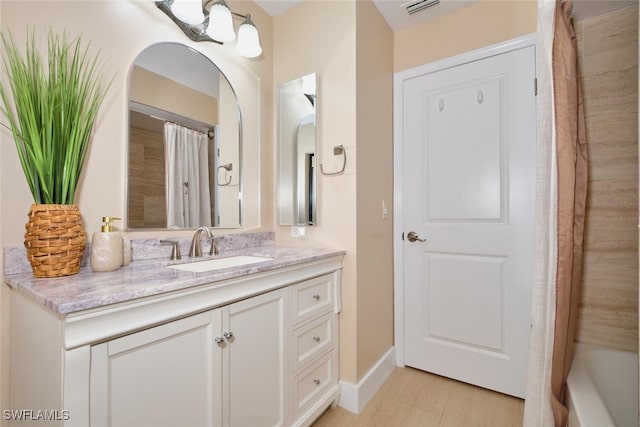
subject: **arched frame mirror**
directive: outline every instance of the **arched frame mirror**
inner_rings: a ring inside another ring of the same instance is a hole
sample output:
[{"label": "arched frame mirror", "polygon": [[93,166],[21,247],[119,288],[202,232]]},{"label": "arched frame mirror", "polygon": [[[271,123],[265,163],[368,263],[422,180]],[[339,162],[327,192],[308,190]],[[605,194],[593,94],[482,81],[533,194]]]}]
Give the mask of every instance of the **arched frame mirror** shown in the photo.
[{"label": "arched frame mirror", "polygon": [[316,149],[316,74],[310,74],[278,86],[277,94],[278,102],[278,225],[288,225],[301,226],[317,224],[316,213],[316,161],[315,157]]},{"label": "arched frame mirror", "polygon": [[127,181],[127,229],[132,230],[193,229],[201,226],[227,228],[241,227],[242,207],[241,165],[242,151],[241,115],[235,92],[226,77],[210,59],[193,48],[177,43],[157,43],[143,50],[135,59],[129,75],[129,128]]}]

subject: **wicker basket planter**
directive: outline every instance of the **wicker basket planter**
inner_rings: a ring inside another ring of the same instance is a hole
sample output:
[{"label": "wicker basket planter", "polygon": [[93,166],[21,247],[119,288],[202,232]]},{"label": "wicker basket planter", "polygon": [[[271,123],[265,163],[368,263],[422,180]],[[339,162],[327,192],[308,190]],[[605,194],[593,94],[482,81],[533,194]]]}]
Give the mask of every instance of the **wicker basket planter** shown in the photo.
[{"label": "wicker basket planter", "polygon": [[54,277],[74,275],[78,273],[85,247],[86,237],[79,209],[76,205],[44,204],[33,204],[30,209],[29,220],[26,225],[25,242],[28,260],[31,264],[34,276],[39,277]]}]

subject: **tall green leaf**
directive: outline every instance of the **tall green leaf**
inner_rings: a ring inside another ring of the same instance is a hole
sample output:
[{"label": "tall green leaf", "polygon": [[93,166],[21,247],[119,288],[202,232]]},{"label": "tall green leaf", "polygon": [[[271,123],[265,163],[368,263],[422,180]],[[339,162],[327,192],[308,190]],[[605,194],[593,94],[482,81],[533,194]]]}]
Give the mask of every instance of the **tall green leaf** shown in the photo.
[{"label": "tall green leaf", "polygon": [[73,204],[76,190],[97,114],[110,84],[103,85],[103,64],[97,56],[93,57],[89,54],[89,44],[83,48],[80,37],[69,40],[66,34],[60,36],[48,31],[48,50],[45,58],[37,47],[35,29],[27,34],[25,53],[21,53],[11,33],[0,35],[4,70],[8,78],[8,85],[0,84],[1,111],[8,120],[27,182],[36,203]]}]

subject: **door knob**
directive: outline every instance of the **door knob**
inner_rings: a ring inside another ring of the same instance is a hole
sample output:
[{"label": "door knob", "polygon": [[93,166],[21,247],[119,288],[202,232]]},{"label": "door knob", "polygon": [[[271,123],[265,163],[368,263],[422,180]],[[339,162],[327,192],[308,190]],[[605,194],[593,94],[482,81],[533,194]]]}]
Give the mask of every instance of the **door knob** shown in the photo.
[{"label": "door knob", "polygon": [[421,239],[416,232],[412,231],[407,234],[407,238],[409,241],[410,242],[415,242],[417,241],[422,242],[426,242],[426,239]]}]

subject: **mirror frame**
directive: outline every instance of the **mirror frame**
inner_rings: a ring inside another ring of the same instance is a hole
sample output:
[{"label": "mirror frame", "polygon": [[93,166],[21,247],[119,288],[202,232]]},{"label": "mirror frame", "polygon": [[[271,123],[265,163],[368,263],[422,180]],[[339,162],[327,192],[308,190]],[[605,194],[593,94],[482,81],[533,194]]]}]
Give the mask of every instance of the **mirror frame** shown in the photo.
[{"label": "mirror frame", "polygon": [[[190,46],[179,42],[165,41],[161,41],[147,46],[138,52],[130,66],[127,79],[126,118],[125,122],[127,135],[126,141],[125,158],[125,177],[124,181],[125,189],[124,193],[125,201],[125,211],[123,215],[123,230],[135,232],[152,231],[170,231],[193,230],[198,227],[191,228],[147,227],[138,228],[129,226],[129,222],[130,156],[130,133],[131,125],[130,121],[131,85],[132,74],[138,58],[143,52],[149,49],[163,45],[170,45],[179,46],[199,55],[208,61],[211,65],[217,69],[220,75],[227,83],[232,93],[236,103],[238,134],[238,156],[237,177],[238,181],[237,185],[238,191],[238,225],[228,226],[221,226],[211,225],[210,228],[221,229],[235,229],[242,228],[243,208],[243,128],[242,113],[236,91],[231,82],[226,75],[213,60],[202,52]],[[212,172],[216,175],[216,181],[218,177],[216,171]],[[213,220],[214,225],[218,220]]]}]

